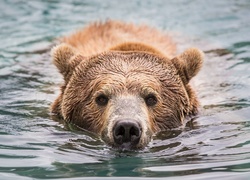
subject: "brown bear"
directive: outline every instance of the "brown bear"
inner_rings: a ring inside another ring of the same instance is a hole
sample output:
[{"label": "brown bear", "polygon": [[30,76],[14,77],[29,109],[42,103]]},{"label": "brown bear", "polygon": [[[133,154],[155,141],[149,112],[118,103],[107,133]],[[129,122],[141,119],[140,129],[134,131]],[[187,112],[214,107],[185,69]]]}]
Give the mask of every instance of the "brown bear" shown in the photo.
[{"label": "brown bear", "polygon": [[64,78],[64,84],[61,88],[61,93],[51,107],[52,113],[62,117],[66,121],[74,124],[89,131],[99,134],[102,139],[112,147],[126,149],[141,149],[145,147],[151,139],[152,135],[160,131],[175,128],[183,124],[185,118],[197,114],[199,104],[196,96],[189,83],[190,79],[196,75],[202,66],[203,60],[203,54],[200,50],[193,48],[187,50],[178,56],[174,56],[176,47],[169,36],[153,28],[143,25],[137,25],[114,21],[108,21],[103,23],[99,22],[93,23],[72,35],[62,39],[63,43],[58,45],[52,49],[52,55],[54,63]]}]

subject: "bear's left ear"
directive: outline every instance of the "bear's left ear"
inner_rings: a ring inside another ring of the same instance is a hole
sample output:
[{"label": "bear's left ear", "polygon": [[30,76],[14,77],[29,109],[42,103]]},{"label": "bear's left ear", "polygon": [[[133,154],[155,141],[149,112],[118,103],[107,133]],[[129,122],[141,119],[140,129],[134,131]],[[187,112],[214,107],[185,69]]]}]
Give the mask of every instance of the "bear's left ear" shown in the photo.
[{"label": "bear's left ear", "polygon": [[176,68],[184,84],[187,84],[200,70],[202,66],[203,62],[204,55],[203,52],[195,48],[191,48],[189,49],[188,49],[178,56],[174,58],[171,60],[174,65]]},{"label": "bear's left ear", "polygon": [[53,62],[58,69],[60,73],[64,76],[66,82],[71,75],[76,66],[82,61],[83,57],[84,56],[82,56],[76,52],[76,50],[71,46],[65,43],[63,43],[54,47],[51,51]]}]

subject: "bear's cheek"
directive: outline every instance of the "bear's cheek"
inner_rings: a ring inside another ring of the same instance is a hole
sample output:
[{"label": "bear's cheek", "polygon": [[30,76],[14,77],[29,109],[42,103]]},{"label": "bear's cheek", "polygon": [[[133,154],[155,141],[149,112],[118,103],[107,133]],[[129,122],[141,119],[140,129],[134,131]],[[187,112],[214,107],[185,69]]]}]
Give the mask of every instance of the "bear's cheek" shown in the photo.
[{"label": "bear's cheek", "polygon": [[176,128],[183,125],[185,112],[186,113],[188,111],[189,103],[189,99],[187,94],[185,90],[180,87],[175,89],[175,91],[166,91],[162,98],[162,99],[157,107],[158,108],[155,108],[153,113],[151,113],[152,117],[152,119],[154,119],[152,126],[155,127],[157,133],[158,132],[163,130],[167,130],[171,129]]}]

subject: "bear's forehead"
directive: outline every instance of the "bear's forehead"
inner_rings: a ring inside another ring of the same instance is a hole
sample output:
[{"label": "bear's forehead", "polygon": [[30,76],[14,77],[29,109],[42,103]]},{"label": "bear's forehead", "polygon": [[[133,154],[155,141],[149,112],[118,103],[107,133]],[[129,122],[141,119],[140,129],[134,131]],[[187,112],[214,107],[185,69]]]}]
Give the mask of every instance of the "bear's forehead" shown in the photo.
[{"label": "bear's forehead", "polygon": [[179,83],[174,76],[176,76],[176,70],[173,65],[168,59],[164,59],[153,54],[141,53],[131,53],[111,52],[98,55],[85,60],[77,67],[73,77],[74,84],[86,84],[89,88],[94,87],[97,89],[108,89],[112,88],[119,87],[119,89],[135,89],[135,91],[142,89],[146,87],[153,87],[155,90],[161,87],[161,85],[165,82],[172,86],[174,86]]},{"label": "bear's forehead", "polygon": [[111,96],[115,94],[126,95],[127,93],[130,94],[141,94],[139,95],[153,93],[155,94],[156,92],[161,93],[161,83],[154,78],[155,77],[143,78],[139,78],[135,76],[131,77],[118,77],[114,75],[110,75],[112,76],[107,76],[103,78],[100,77],[86,83],[86,89],[93,89],[95,93],[96,92],[103,93]]},{"label": "bear's forehead", "polygon": [[136,75],[140,76],[143,74],[148,75],[161,76],[161,74],[170,74],[174,73],[175,69],[173,65],[169,59],[157,56],[158,55],[141,52],[107,52],[86,59],[78,66],[77,70],[83,72],[86,76],[90,75],[91,76],[97,76],[101,74],[105,75],[110,74],[120,74],[126,76]]}]

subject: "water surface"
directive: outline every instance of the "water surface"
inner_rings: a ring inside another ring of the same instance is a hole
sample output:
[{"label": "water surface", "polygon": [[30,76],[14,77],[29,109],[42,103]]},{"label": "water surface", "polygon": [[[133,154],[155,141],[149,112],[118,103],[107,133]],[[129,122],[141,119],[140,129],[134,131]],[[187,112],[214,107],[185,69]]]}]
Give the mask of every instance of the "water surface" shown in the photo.
[{"label": "water surface", "polygon": [[[71,0],[67,1],[51,0],[44,1],[4,0],[0,2],[0,120],[0,179],[65,179],[69,178],[78,179],[116,179],[120,177],[127,179],[145,178],[184,179],[248,179],[250,175],[250,51],[250,2],[246,0],[196,1],[180,0],[160,1],[106,1],[96,0],[90,1]],[[59,93],[59,86],[63,79],[51,62],[49,50],[54,43],[56,38],[70,33],[94,20],[104,20],[113,18],[130,22],[141,23],[146,23],[171,33],[177,43],[179,53],[188,47],[195,46],[205,51],[206,55],[204,66],[201,72],[193,81],[202,105],[200,116],[188,123],[184,129],[177,129],[157,134],[145,150],[138,152],[128,152],[120,153],[109,148],[95,135],[82,131],[71,125],[66,124],[51,119],[48,108]]]}]

